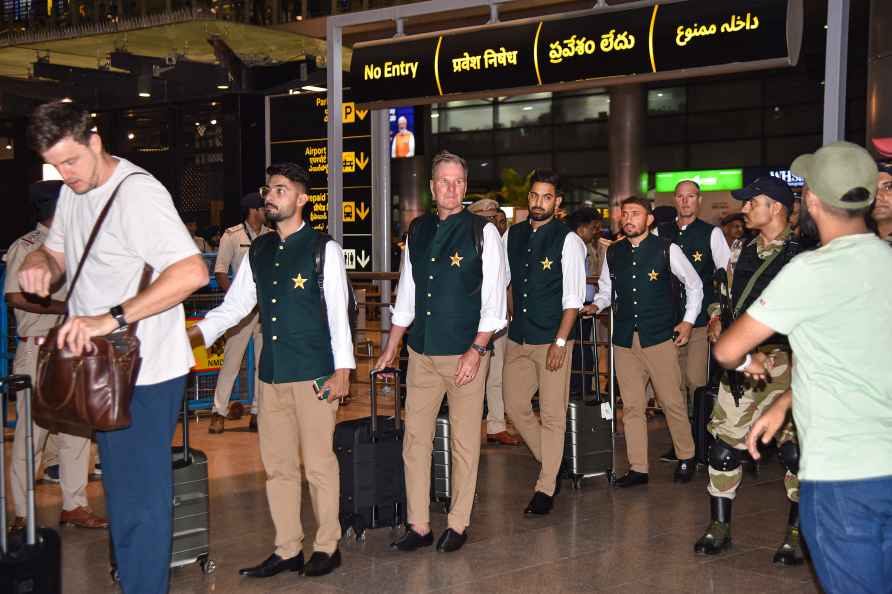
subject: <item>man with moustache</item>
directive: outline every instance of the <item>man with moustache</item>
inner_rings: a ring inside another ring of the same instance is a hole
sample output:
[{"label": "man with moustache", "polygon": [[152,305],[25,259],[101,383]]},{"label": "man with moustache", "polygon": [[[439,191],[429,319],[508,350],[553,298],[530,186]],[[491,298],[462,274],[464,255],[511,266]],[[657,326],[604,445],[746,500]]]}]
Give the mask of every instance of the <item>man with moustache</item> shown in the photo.
[{"label": "man with moustache", "polygon": [[733,213],[724,217],[721,222],[721,227],[727,243],[729,247],[733,245],[735,241],[743,237],[745,230],[745,223],[743,215],[740,213]]},{"label": "man with moustache", "polygon": [[[545,515],[552,509],[557,476],[563,456],[570,378],[573,341],[569,339],[575,324],[578,310],[582,308],[586,285],[585,262],[586,250],[582,238],[554,216],[562,201],[558,175],[548,170],[538,170],[531,176],[531,187],[528,195],[529,219],[511,227],[505,239],[511,282],[509,289],[513,315],[509,328],[504,368],[505,401],[507,413],[541,467],[531,500],[523,514]],[[538,420],[531,407],[531,399],[538,389],[540,415]]]},{"label": "man with moustache", "polygon": [[426,214],[414,220],[409,228],[389,341],[374,367],[378,370],[389,366],[398,353],[399,344],[410,325],[406,412],[403,454],[408,505],[408,531],[391,546],[399,551],[410,551],[434,544],[429,520],[431,457],[436,420],[445,391],[448,397],[450,427],[452,432],[453,494],[447,529],[437,541],[437,551],[452,552],[461,548],[466,541],[477,480],[485,380],[489,363],[489,344],[493,333],[506,326],[506,262],[501,239],[494,225],[464,209],[462,203],[467,187],[467,164],[460,156],[444,151],[433,158],[430,186],[437,208],[436,214]]},{"label": "man with moustache", "polygon": [[[708,308],[716,300],[713,289],[713,278],[716,270],[726,268],[730,257],[730,250],[721,229],[698,218],[703,199],[699,184],[692,180],[678,182],[675,189],[675,201],[677,213],[675,220],[658,226],[657,233],[679,246],[696,271],[703,285],[703,301],[688,343],[679,348],[679,363],[682,373],[681,393],[686,402],[690,401],[695,390],[707,383],[709,351],[707,338]],[[676,461],[672,448],[660,458],[665,461]]]},{"label": "man with moustache", "polygon": [[[694,444],[685,401],[680,394],[681,376],[677,350],[688,342],[702,302],[702,283],[697,273],[678,246],[648,231],[653,223],[650,202],[633,196],[623,201],[621,206],[623,239],[609,246],[599,278],[599,290],[593,302],[598,312],[614,305],[613,339],[616,373],[623,401],[623,419],[630,470],[615,482],[616,487],[627,488],[648,483],[648,439],[645,413],[647,401],[645,389],[648,378],[653,384],[656,397],[665,413],[678,462],[673,481],[685,483],[690,481],[695,473]],[[670,275],[677,277],[685,287],[686,302],[683,321],[677,323]]]},{"label": "man with moustache", "polygon": [[870,215],[872,220],[876,226],[877,235],[892,245],[892,166],[883,164],[878,167],[879,171],[877,185],[876,197]]},{"label": "man with moustache", "polygon": [[[753,349],[752,357],[770,358],[775,362],[770,375],[764,382],[740,377],[740,387],[736,397],[732,390],[728,374],[723,377],[708,429],[716,439],[709,452],[709,479],[708,490],[711,506],[711,522],[704,534],[693,546],[697,554],[718,555],[731,547],[731,520],[732,504],[742,479],[741,463],[747,434],[751,425],[790,385],[792,361],[789,343],[784,336],[776,334],[768,337]],[[734,198],[743,202],[742,210],[748,229],[759,232],[757,236],[746,243],[738,242],[729,262],[730,301],[736,317],[757,300],[774,277],[802,250],[797,238],[793,234],[788,218],[795,199],[788,185],[776,177],[766,176],[757,179],[745,188],[731,192]],[[799,482],[797,476],[799,464],[799,448],[791,419],[777,436],[779,457],[787,470],[784,482],[790,505],[786,538],[775,553],[774,563],[784,565],[800,565],[803,561],[799,532]],[[717,305],[713,305],[709,328],[710,340],[716,341],[723,329]]]},{"label": "man with moustache", "polygon": [[[302,219],[302,209],[308,200],[309,175],[303,167],[289,162],[267,167],[268,185],[261,189],[267,218],[276,224],[276,232],[262,235],[254,241],[221,305],[211,311],[189,331],[190,339],[209,345],[258,306],[264,344],[258,372],[263,388],[258,413],[261,458],[267,475],[267,496],[276,533],[274,552],[259,565],[238,570],[242,576],[266,578],[288,570],[312,577],[326,575],[340,566],[339,467],[332,447],[338,401],[349,393],[350,370],[356,368],[348,317],[348,288],[343,251],[336,241],[323,238]],[[300,522],[302,465],[305,470],[317,524],[312,557],[305,565],[302,547],[304,533]],[[324,240],[325,259],[321,287],[315,268],[316,244]],[[313,384],[321,385],[317,395]]]}]

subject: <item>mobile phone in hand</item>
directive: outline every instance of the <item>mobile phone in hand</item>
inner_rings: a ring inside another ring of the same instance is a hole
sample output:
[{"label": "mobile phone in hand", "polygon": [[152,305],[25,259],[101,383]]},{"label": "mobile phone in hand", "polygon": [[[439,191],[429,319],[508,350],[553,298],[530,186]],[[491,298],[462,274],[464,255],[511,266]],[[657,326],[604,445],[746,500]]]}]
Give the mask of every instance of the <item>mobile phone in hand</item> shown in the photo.
[{"label": "mobile phone in hand", "polygon": [[319,400],[324,400],[328,398],[329,389],[324,387],[325,383],[332,377],[332,374],[321,376],[313,380],[313,389]]}]

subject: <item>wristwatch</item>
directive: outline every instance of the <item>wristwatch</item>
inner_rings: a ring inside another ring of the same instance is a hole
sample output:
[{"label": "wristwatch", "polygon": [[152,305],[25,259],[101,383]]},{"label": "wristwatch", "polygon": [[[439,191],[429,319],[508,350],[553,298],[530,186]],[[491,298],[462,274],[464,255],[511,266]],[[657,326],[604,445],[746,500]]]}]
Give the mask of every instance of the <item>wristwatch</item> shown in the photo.
[{"label": "wristwatch", "polygon": [[122,305],[118,305],[111,308],[109,312],[112,317],[117,321],[119,329],[127,326],[128,324],[125,318],[125,314]]},{"label": "wristwatch", "polygon": [[555,343],[558,347],[563,348],[566,346],[566,340],[562,338],[555,338]]},{"label": "wristwatch", "polygon": [[475,343],[471,343],[471,348],[478,352],[481,356],[486,355],[487,351],[486,347],[481,346]]}]

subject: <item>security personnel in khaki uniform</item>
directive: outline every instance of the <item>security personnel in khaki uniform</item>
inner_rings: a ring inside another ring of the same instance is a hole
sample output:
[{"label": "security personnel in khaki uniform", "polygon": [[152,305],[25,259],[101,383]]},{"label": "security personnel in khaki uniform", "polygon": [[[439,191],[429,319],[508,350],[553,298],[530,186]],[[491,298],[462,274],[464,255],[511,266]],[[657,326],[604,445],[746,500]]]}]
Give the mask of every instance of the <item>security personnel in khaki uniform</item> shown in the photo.
[{"label": "security personnel in khaki uniform", "polygon": [[[214,403],[209,433],[222,433],[224,429],[224,419],[228,416],[231,393],[235,380],[239,373],[249,340],[254,337],[254,348],[255,392],[252,407],[252,415],[249,427],[252,431],[257,429],[256,415],[261,386],[257,379],[262,341],[262,332],[257,311],[253,311],[250,315],[227,333],[222,368],[219,373],[214,395]],[[265,226],[266,219],[263,209],[263,201],[257,192],[243,196],[241,203],[242,209],[247,211],[247,216],[243,222],[227,229],[221,238],[214,269],[217,282],[224,291],[228,291],[230,284],[228,273],[231,266],[235,277],[252,242],[260,235],[271,230]]]},{"label": "security personnel in khaki uniform", "polygon": [[[247,261],[241,266],[223,303],[190,330],[190,338],[209,345],[258,306],[265,341],[258,372],[265,388],[259,403],[260,453],[267,477],[266,492],[275,529],[275,551],[257,566],[240,569],[240,575],[264,579],[285,571],[302,572],[304,576],[323,576],[342,564],[338,544],[341,534],[339,518],[339,465],[332,446],[339,400],[349,393],[350,372],[355,366],[348,314],[348,286],[343,251],[336,241],[326,241],[322,283],[317,276],[314,255],[319,235],[300,214],[308,199],[309,174],[304,168],[291,162],[268,167],[269,186],[263,190],[269,219],[277,223],[277,231],[257,238]],[[301,524],[301,494],[304,475],[307,480],[317,527],[310,560],[305,564],[303,550],[304,531]]]},{"label": "security personnel in khaki uniform", "polygon": [[[511,279],[512,318],[509,327],[504,373],[507,414],[541,466],[533,497],[523,513],[545,515],[552,509],[557,477],[564,451],[567,408],[569,400],[572,342],[569,338],[585,295],[585,245],[582,239],[554,215],[562,200],[558,176],[550,171],[536,171],[532,177],[528,199],[530,218],[511,227],[505,241]],[[531,400],[538,388],[540,417],[536,417],[531,407]]]},{"label": "security personnel in khaki uniform", "polygon": [[[695,390],[707,383],[709,351],[707,337],[708,307],[716,301],[713,292],[713,280],[716,269],[726,269],[730,255],[730,249],[720,229],[698,218],[702,200],[699,184],[691,179],[677,183],[675,190],[677,217],[674,221],[657,226],[657,233],[679,246],[698,274],[703,286],[703,301],[688,343],[679,348],[679,362],[682,372],[681,394],[689,403]],[[675,452],[671,449],[660,458],[667,461],[676,461]]]},{"label": "security personnel in khaki uniform", "polygon": [[[57,180],[33,183],[29,189],[31,201],[38,213],[39,222],[36,229],[15,241],[10,247],[5,257],[7,267],[4,288],[7,304],[14,308],[18,341],[12,373],[36,376],[39,344],[49,331],[60,322],[65,310],[65,293],[64,283],[46,301],[23,293],[19,286],[17,271],[28,254],[36,250],[43,244],[52,221],[62,182]],[[56,437],[59,450],[60,482],[63,498],[63,509],[59,522],[87,528],[107,528],[108,524],[105,519],[94,514],[88,507],[86,492],[91,451],[91,440],[85,437],[58,433]],[[24,423],[17,423],[13,445],[11,479],[16,515],[12,529],[25,528],[27,477],[26,456],[26,427]],[[49,433],[37,424],[33,424],[35,455],[35,467],[39,467],[41,454]],[[17,399],[17,416],[22,419],[24,398]]]},{"label": "security personnel in khaki uniform", "polygon": [[[732,504],[742,479],[741,459],[746,447],[745,440],[751,426],[774,401],[789,389],[792,377],[792,362],[789,341],[785,336],[776,333],[755,350],[764,357],[770,356],[773,362],[770,382],[753,382],[742,377],[738,399],[732,393],[726,373],[721,384],[708,429],[716,440],[709,450],[709,478],[708,491],[711,503],[711,523],[694,547],[695,552],[710,555],[720,554],[731,546],[731,518]],[[748,228],[760,234],[748,242],[736,242],[729,266],[731,306],[738,312],[745,312],[787,263],[802,250],[788,222],[795,196],[782,180],[767,176],[757,179],[745,188],[731,192],[735,198],[744,202],[742,211]],[[775,554],[774,563],[786,565],[797,565],[803,563],[799,534],[799,494],[798,467],[799,449],[792,418],[777,435],[779,457],[787,470],[784,481],[790,508],[786,538]],[[712,306],[710,326],[711,338],[716,339],[721,329],[718,307]]]},{"label": "security personnel in khaki uniform", "polygon": [[434,544],[429,521],[431,457],[436,420],[445,391],[448,395],[450,428],[452,433],[453,495],[447,529],[438,540],[437,549],[445,553],[457,550],[465,544],[476,487],[481,438],[481,422],[490,343],[493,333],[506,326],[506,263],[501,239],[495,225],[463,209],[462,203],[467,185],[467,164],[461,157],[444,151],[433,158],[431,187],[438,213],[422,215],[410,225],[393,317],[390,338],[374,368],[385,368],[393,361],[409,324],[413,326],[408,338],[409,354],[404,445],[403,450],[408,507],[408,531],[392,546],[405,552]]},{"label": "security personnel in khaki uniform", "polygon": [[[623,488],[648,483],[648,460],[645,387],[648,379],[653,383],[656,396],[665,413],[676,454],[679,460],[674,477],[676,482],[690,482],[695,471],[693,439],[685,403],[679,391],[681,380],[677,349],[687,343],[702,302],[702,284],[696,272],[679,247],[649,232],[653,222],[649,201],[638,198],[629,198],[622,202],[622,232],[626,238],[609,246],[599,279],[599,291],[593,302],[599,312],[612,304],[614,308],[613,338],[616,373],[623,402],[623,419],[630,470],[614,484]],[[686,299],[683,321],[677,322],[671,275],[684,283]]]}]

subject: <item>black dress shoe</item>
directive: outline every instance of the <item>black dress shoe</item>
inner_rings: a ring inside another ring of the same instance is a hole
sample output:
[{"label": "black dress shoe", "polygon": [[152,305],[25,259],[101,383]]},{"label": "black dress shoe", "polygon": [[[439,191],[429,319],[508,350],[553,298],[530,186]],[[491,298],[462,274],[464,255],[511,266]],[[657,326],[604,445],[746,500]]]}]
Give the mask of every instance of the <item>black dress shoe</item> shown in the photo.
[{"label": "black dress shoe", "polygon": [[549,513],[553,506],[553,497],[538,491],[536,491],[530,502],[524,511],[524,515],[545,515]]},{"label": "black dress shoe", "polygon": [[252,567],[240,569],[239,574],[243,576],[252,577],[264,578],[273,576],[284,571],[303,572],[304,568],[304,560],[303,551],[295,557],[288,559],[283,559],[276,554],[273,554],[259,565]]},{"label": "black dress shoe", "polygon": [[647,484],[649,480],[649,475],[646,473],[641,473],[633,470],[629,470],[626,475],[618,479],[614,483],[614,487],[625,488],[634,487],[634,486]]},{"label": "black dress shoe", "polygon": [[327,575],[333,571],[341,565],[341,556],[339,550],[330,555],[319,551],[314,552],[304,569],[304,575],[307,577],[315,577]]},{"label": "black dress shoe", "polygon": [[419,548],[433,545],[433,535],[431,531],[422,536],[409,527],[406,532],[401,538],[389,545],[394,549],[406,552],[413,551]]},{"label": "black dress shoe", "polygon": [[459,550],[465,543],[467,539],[467,529],[461,535],[449,527],[440,537],[437,543],[437,550],[440,552],[453,552]]},{"label": "black dress shoe", "polygon": [[687,483],[692,480],[696,472],[696,461],[694,458],[679,460],[673,478],[674,482]]},{"label": "black dress shoe", "polygon": [[248,428],[250,432],[258,432],[258,427],[257,414],[251,414],[251,416],[249,422],[249,426]]}]

